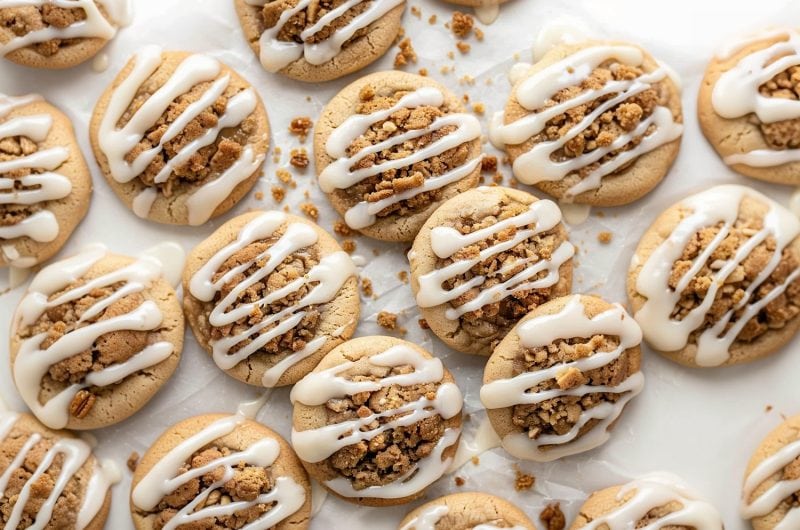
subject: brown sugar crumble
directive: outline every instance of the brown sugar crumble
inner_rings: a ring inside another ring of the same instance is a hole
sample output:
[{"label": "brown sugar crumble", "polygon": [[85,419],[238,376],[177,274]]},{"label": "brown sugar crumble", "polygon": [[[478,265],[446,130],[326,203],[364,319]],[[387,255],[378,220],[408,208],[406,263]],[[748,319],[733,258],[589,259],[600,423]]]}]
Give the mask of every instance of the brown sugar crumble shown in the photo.
[{"label": "brown sugar crumble", "polygon": [[535,477],[529,474],[524,473],[518,468],[516,468],[515,487],[516,491],[526,491],[532,489],[535,484]]},{"label": "brown sugar crumble", "polygon": [[394,313],[387,311],[380,311],[377,316],[377,323],[382,327],[386,329],[393,330],[397,328],[398,315]]},{"label": "brown sugar crumble", "polygon": [[463,41],[456,42],[456,46],[459,52],[463,54],[467,54],[471,50],[471,46],[470,44]]},{"label": "brown sugar crumble", "polygon": [[563,530],[566,526],[566,521],[565,516],[558,503],[554,503],[546,506],[540,514],[539,518],[543,524],[545,530]]},{"label": "brown sugar crumble", "polygon": [[428,22],[430,25],[434,25],[437,23],[438,19],[437,15],[435,14],[434,14],[429,17]]},{"label": "brown sugar crumble", "polygon": [[306,203],[302,203],[299,207],[301,212],[312,220],[317,221],[319,217],[319,211],[316,205],[307,201]]},{"label": "brown sugar crumble", "polygon": [[463,487],[466,482],[466,481],[463,477],[459,476],[455,476],[457,477],[454,477],[454,482],[457,487]]},{"label": "brown sugar crumble", "polygon": [[457,37],[463,39],[467,38],[472,32],[475,22],[473,16],[458,11],[454,11],[450,23],[450,28],[453,34]]},{"label": "brown sugar crumble", "polygon": [[290,123],[289,128],[290,133],[300,138],[301,141],[304,142],[313,126],[312,120],[308,117],[298,117],[293,119]]},{"label": "brown sugar crumble", "polygon": [[402,270],[397,273],[397,276],[400,281],[404,283],[408,283],[409,279],[408,271]]},{"label": "brown sugar crumble", "polygon": [[126,462],[126,466],[131,472],[135,472],[137,467],[140,456],[138,452],[133,451],[129,456]]},{"label": "brown sugar crumble", "polygon": [[411,14],[417,18],[421,18],[422,12],[419,6],[411,6],[410,10]]},{"label": "brown sugar crumble", "polygon": [[599,233],[598,232],[597,238],[600,243],[605,244],[609,244],[611,243],[613,238],[613,234],[611,232],[607,231],[603,231]]},{"label": "brown sugar crumble", "polygon": [[352,254],[356,249],[357,245],[355,241],[351,239],[347,239],[342,241],[342,247],[344,251],[350,254]]},{"label": "brown sugar crumble", "polygon": [[284,199],[287,191],[283,188],[278,186],[273,186],[271,189],[271,193],[273,200],[277,203],[281,203]]},{"label": "brown sugar crumble", "polygon": [[[64,29],[71,25],[86,19],[86,12],[80,8],[69,9],[56,6],[50,3],[45,3],[40,7],[32,6],[0,9],[0,25],[12,31],[16,37],[22,37],[33,31],[43,30],[49,27]],[[63,39],[55,38],[42,42],[36,42],[24,48],[46,57],[54,56],[61,48],[81,41],[83,39]]]},{"label": "brown sugar crumble", "polygon": [[353,234],[353,230],[348,226],[344,220],[340,219],[334,222],[333,229],[335,233],[341,236],[349,236]]},{"label": "brown sugar crumble", "polygon": [[410,38],[405,38],[398,43],[399,51],[395,57],[394,64],[395,69],[412,63],[416,64],[418,57],[412,45]]},{"label": "brown sugar crumble", "polygon": [[369,278],[365,277],[361,277],[361,289],[363,294],[367,297],[373,297],[374,294],[372,282]]},{"label": "brown sugar crumble", "polygon": [[305,148],[301,148],[297,149],[293,149],[290,154],[290,164],[294,167],[299,169],[303,169],[307,168],[310,162],[309,159],[308,154]]},{"label": "brown sugar crumble", "polygon": [[[762,134],[768,145],[773,149],[795,149],[800,147],[800,117],[771,123],[759,123]],[[800,66],[795,65],[777,74],[771,79],[759,87],[760,94],[765,97],[786,99],[796,101],[800,99]]]},{"label": "brown sugar crumble", "polygon": [[491,173],[496,172],[498,167],[498,160],[496,156],[492,155],[487,155],[483,157],[481,165],[481,172]]},{"label": "brown sugar crumble", "polygon": [[264,193],[262,191],[258,191],[254,193],[254,196],[255,200],[260,201],[262,201],[264,197]]},{"label": "brown sugar crumble", "polygon": [[420,68],[418,72],[419,75],[425,77],[429,75],[428,72],[427,68]]},{"label": "brown sugar crumble", "polygon": [[418,324],[421,329],[426,330],[430,329],[429,325],[426,319],[422,318],[421,317],[418,321]]}]

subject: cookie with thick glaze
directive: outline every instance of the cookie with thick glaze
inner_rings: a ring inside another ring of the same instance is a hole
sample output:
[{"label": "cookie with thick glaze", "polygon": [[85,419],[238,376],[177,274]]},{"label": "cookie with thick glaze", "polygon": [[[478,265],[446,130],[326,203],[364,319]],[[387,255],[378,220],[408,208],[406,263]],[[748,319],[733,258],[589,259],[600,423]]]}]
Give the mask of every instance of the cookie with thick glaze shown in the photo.
[{"label": "cookie with thick glaze", "polygon": [[358,323],[360,303],[355,265],[333,237],[311,221],[278,211],[248,213],[231,219],[193,250],[188,257],[183,275],[184,305],[187,319],[200,345],[211,354],[217,365],[235,378],[252,385],[272,387],[293,384],[313,369],[328,352],[352,336]]},{"label": "cookie with thick glaze", "polygon": [[77,65],[93,57],[113,38],[120,27],[130,23],[132,3],[128,0],[76,0],[72,2],[62,2],[58,5],[50,0],[29,0],[24,2],[6,2],[14,7],[0,6],[0,55],[18,64],[31,67],[51,69],[62,69]]},{"label": "cookie with thick glaze", "polygon": [[0,503],[4,524],[10,528],[30,528],[35,524],[42,528],[81,528],[87,530],[102,530],[108,517],[111,504],[111,486],[119,481],[119,470],[111,463],[101,463],[93,456],[91,445],[68,432],[49,429],[27,414],[0,410],[0,471],[6,479],[3,484],[4,490]]},{"label": "cookie with thick glaze", "polygon": [[511,528],[519,530],[536,530],[535,525],[521,509],[513,504],[503,499],[487,493],[477,492],[464,492],[444,496],[424,504],[407,514],[398,526],[399,530],[470,530],[477,527],[486,528]]},{"label": "cookie with thick glaze", "polygon": [[137,259],[110,253],[103,247],[94,245],[76,255],[48,265],[34,277],[13,318],[11,333],[10,356],[13,379],[23,399],[36,417],[49,428],[96,429],[119,423],[141,409],[169,379],[178,365],[183,344],[184,322],[182,310],[173,287],[164,277],[168,265],[147,252]]},{"label": "cookie with thick glaze", "polygon": [[119,198],[139,217],[167,224],[199,225],[226,212],[242,199],[258,179],[269,144],[269,123],[262,101],[254,88],[243,78],[218,60],[205,55],[165,51],[156,46],[146,46],[130,60],[96,104],[90,126],[90,137],[95,156],[106,179]]},{"label": "cookie with thick glaze", "polygon": [[573,295],[552,300],[536,308],[518,323],[495,349],[485,368],[480,395],[491,423],[505,449],[515,457],[540,462],[549,461],[595,449],[606,442],[628,403],[642,391],[645,379],[641,372],[641,329],[620,304],[611,304],[595,296]]},{"label": "cookie with thick glaze", "polygon": [[311,515],[311,489],[307,475],[290,445],[279,435],[265,426],[242,415],[207,414],[186,419],[167,429],[151,446],[139,461],[133,477],[130,507],[135,530],[152,530],[164,528],[167,523],[172,528],[188,526],[221,529],[238,529],[243,527],[305,530],[309,527]]},{"label": "cookie with thick glaze", "polygon": [[460,98],[432,79],[408,73],[393,71],[372,74],[355,81],[336,95],[323,110],[314,131],[314,154],[320,187],[327,194],[334,208],[350,227],[370,237],[388,241],[411,241],[434,210],[446,200],[477,185],[481,168],[481,128],[477,118],[466,113]]},{"label": "cookie with thick glaze", "polygon": [[321,482],[329,491],[350,502],[371,506],[387,506],[408,503],[420,497],[429,486],[443,475],[451,464],[460,439],[463,401],[461,393],[442,361],[416,345],[393,337],[374,336],[357,338],[344,343],[327,354],[316,368],[292,388],[293,418],[292,445],[311,476]]},{"label": "cookie with thick glaze", "polygon": [[725,163],[740,174],[766,181],[792,185],[800,185],[800,68],[797,64],[800,53],[800,33],[796,30],[771,30],[742,39],[720,50],[707,67],[698,95],[698,115],[703,133]]},{"label": "cookie with thick glaze", "polygon": [[671,360],[691,367],[713,367],[753,361],[777,351],[793,337],[800,327],[800,220],[786,208],[751,188],[735,185],[722,185],[688,197],[661,214],[643,235],[632,259],[628,275],[627,290],[634,316],[639,323],[649,345]]},{"label": "cookie with thick glaze", "polygon": [[67,116],[37,95],[13,97],[0,94],[0,266],[30,267],[45,261],[58,252],[87,213],[92,192],[91,174],[76,139],[71,122]]},{"label": "cookie with thick glaze", "polygon": [[680,89],[670,70],[641,48],[632,44],[589,41],[579,44],[560,44],[549,51],[536,63],[517,77],[504,112],[496,114],[491,126],[491,140],[497,147],[505,149],[512,162],[515,177],[563,201],[600,206],[616,206],[633,202],[651,191],[665,177],[678,153],[683,129]]},{"label": "cookie with thick glaze", "polygon": [[401,22],[405,7],[405,0],[358,0],[346,2],[330,0],[233,0],[246,39],[266,70],[305,82],[322,82],[332,80],[360,70],[378,59],[388,51],[401,31]]},{"label": "cookie with thick glaze", "polygon": [[412,289],[427,325],[443,342],[461,352],[488,356],[505,335],[530,311],[551,299],[568,294],[571,290],[574,248],[568,240],[558,206],[550,200],[541,200],[523,191],[501,187],[481,187],[463,193],[447,201],[431,215],[415,239],[409,256]]}]

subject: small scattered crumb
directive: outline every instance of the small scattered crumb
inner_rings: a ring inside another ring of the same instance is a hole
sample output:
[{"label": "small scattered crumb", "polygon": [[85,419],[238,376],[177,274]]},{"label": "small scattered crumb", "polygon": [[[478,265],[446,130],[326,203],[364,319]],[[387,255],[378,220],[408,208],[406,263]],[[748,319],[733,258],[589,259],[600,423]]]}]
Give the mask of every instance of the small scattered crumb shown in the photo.
[{"label": "small scattered crumb", "polygon": [[272,198],[276,203],[280,203],[284,200],[286,193],[285,189],[281,187],[277,186],[273,186],[271,189]]},{"label": "small scattered crumb", "polygon": [[291,183],[293,180],[292,173],[285,169],[279,169],[276,171],[276,175],[280,181],[286,184]]},{"label": "small scattered crumb", "polygon": [[368,297],[372,297],[374,293],[372,283],[370,279],[366,277],[361,277],[361,289],[364,295]]},{"label": "small scattered crumb", "polygon": [[479,115],[483,115],[485,113],[486,109],[484,104],[480,102],[475,102],[472,106],[474,112]]},{"label": "small scattered crumb", "polygon": [[483,41],[484,39],[484,33],[479,27],[475,27],[474,30],[475,35],[478,41]]},{"label": "small scattered crumb", "polygon": [[417,6],[412,6],[410,9],[411,14],[416,17],[421,19],[422,12],[420,8]]},{"label": "small scattered crumb", "polygon": [[259,201],[263,200],[264,196],[264,194],[262,191],[258,191],[256,192],[255,192],[254,196],[257,201]]},{"label": "small scattered crumb", "polygon": [[438,18],[436,14],[434,14],[429,17],[428,22],[431,25],[433,25],[437,23]]},{"label": "small scattered crumb", "polygon": [[527,474],[523,472],[518,468],[516,469],[515,489],[518,491],[529,490],[534,486],[535,482],[535,477],[531,475]]},{"label": "small scattered crumb", "polygon": [[133,451],[128,458],[126,464],[128,469],[133,473],[136,469],[140,457],[139,452]]},{"label": "small scattered crumb", "polygon": [[426,319],[422,318],[421,317],[418,321],[418,324],[420,328],[425,330],[430,329],[429,324],[428,324]]},{"label": "small scattered crumb", "polygon": [[454,35],[463,39],[468,37],[472,31],[474,26],[474,18],[470,15],[457,11],[455,11],[452,16],[450,27]]},{"label": "small scattered crumb", "polygon": [[352,235],[353,233],[352,229],[348,226],[344,220],[340,219],[334,222],[333,228],[334,232],[339,235],[346,237]]},{"label": "small scattered crumb", "polygon": [[461,41],[458,41],[456,45],[457,49],[463,54],[464,54],[468,53],[471,49],[471,45],[465,42]]},{"label": "small scattered crumb", "polygon": [[492,180],[494,184],[499,185],[503,182],[503,175],[500,173],[496,173],[492,176]]},{"label": "small scattered crumb", "polygon": [[465,84],[470,86],[474,86],[475,82],[475,78],[469,75],[465,75],[459,79],[459,84]]},{"label": "small scattered crumb", "polygon": [[299,207],[302,213],[311,219],[317,221],[319,217],[319,211],[316,205],[307,202],[306,203],[302,203]]},{"label": "small scattered crumb", "polygon": [[404,66],[410,63],[417,63],[417,55],[412,45],[410,38],[405,38],[398,43],[399,51],[395,57],[394,63],[394,67],[397,68]]},{"label": "small scattered crumb", "polygon": [[427,68],[420,68],[418,74],[424,77],[426,77],[428,76],[428,72]]},{"label": "small scattered crumb", "polygon": [[601,210],[598,210],[594,212],[595,216],[599,218],[604,218],[605,216],[605,212]]},{"label": "small scattered crumb", "polygon": [[372,250],[372,254],[377,257],[378,256],[381,254],[380,250],[376,248],[373,248]]},{"label": "small scattered crumb", "polygon": [[454,66],[450,66],[446,65],[441,67],[440,68],[440,72],[442,75],[446,75],[453,72],[454,70]]},{"label": "small scattered crumb", "polygon": [[454,60],[455,58],[455,53],[452,51],[448,51],[447,56],[449,59]]},{"label": "small scattered crumb", "polygon": [[304,143],[310,131],[313,126],[312,120],[308,117],[298,117],[293,119],[290,123],[289,129],[290,133],[300,138]]},{"label": "small scattered crumb", "polygon": [[343,241],[342,242],[342,246],[343,250],[349,254],[351,254],[355,251],[357,246],[355,241],[351,239],[347,239]]},{"label": "small scattered crumb", "polygon": [[482,172],[486,172],[489,173],[497,171],[498,164],[498,160],[496,156],[492,155],[487,155],[482,159],[481,168]]},{"label": "small scattered crumb", "polygon": [[765,408],[765,412],[768,413],[772,411],[773,410],[773,406],[771,405],[767,405]]},{"label": "small scattered crumb", "polygon": [[480,465],[480,459],[478,456],[474,456],[470,458],[472,464],[476,466]]},{"label": "small scattered crumb", "polygon": [[380,326],[386,329],[393,330],[397,329],[397,322],[398,316],[394,313],[386,311],[380,311],[377,316],[377,321]]},{"label": "small scattered crumb", "polygon": [[463,487],[466,482],[466,481],[463,477],[457,476],[454,479],[455,485],[458,487]]},{"label": "small scattered crumb", "polygon": [[281,158],[282,150],[280,146],[275,146],[273,152],[273,162],[275,163],[279,163]]},{"label": "small scattered crumb", "polygon": [[309,158],[307,152],[305,148],[298,149],[293,149],[291,152],[290,164],[295,167],[300,169],[304,169],[308,167],[309,163]]},{"label": "small scattered crumb", "polygon": [[599,242],[603,244],[607,244],[611,243],[613,236],[612,232],[607,231],[603,231],[598,234],[597,238]]},{"label": "small scattered crumb", "polygon": [[539,517],[544,525],[545,530],[563,530],[566,526],[565,516],[562,511],[559,503],[554,503],[546,506],[541,512]]},{"label": "small scattered crumb", "polygon": [[404,283],[408,283],[408,272],[404,270],[398,272],[397,276],[400,281]]}]

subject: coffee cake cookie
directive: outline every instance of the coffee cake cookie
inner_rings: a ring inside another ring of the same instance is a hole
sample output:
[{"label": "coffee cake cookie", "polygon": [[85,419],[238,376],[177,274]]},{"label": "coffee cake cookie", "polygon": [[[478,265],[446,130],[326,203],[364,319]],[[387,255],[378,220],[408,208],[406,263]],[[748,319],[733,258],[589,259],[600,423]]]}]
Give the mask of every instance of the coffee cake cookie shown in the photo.
[{"label": "coffee cake cookie", "polygon": [[139,462],[133,478],[131,494],[131,512],[135,530],[145,530],[185,528],[302,530],[308,528],[311,515],[311,491],[307,475],[291,447],[282,437],[268,428],[239,414],[233,415],[209,414],[186,419],[171,427],[151,446]]},{"label": "coffee cake cookie", "polygon": [[165,267],[172,267],[147,252],[137,259],[109,253],[103,246],[93,246],[76,255],[45,267],[34,277],[13,318],[11,334],[10,355],[14,381],[21,396],[36,417],[49,428],[93,429],[109,426],[125,419],[143,407],[169,378],[178,364],[182,348],[184,327],[182,312],[173,287],[163,278]]},{"label": "coffee cake cookie", "polygon": [[0,511],[5,528],[21,529],[32,528],[76,528],[88,530],[103,530],[111,504],[111,486],[119,481],[119,470],[111,463],[99,463],[93,455],[90,445],[68,432],[48,429],[28,414],[0,411],[0,483],[3,495],[0,499]]},{"label": "coffee cake cookie", "polygon": [[640,370],[642,333],[636,321],[618,304],[610,304],[595,296],[574,295],[556,299],[539,306],[517,324],[495,349],[485,368],[480,397],[488,412],[488,416],[505,449],[517,458],[544,462],[594,449],[609,440],[611,430],[628,402],[641,392],[645,379]]},{"label": "coffee cake cookie", "polygon": [[627,530],[631,528],[661,528],[673,530],[723,530],[723,522],[717,509],[683,484],[679,478],[667,473],[653,473],[624,485],[607,488],[593,493],[581,508],[578,516],[571,526],[570,530],[587,529]]},{"label": "coffee cake cookie", "polygon": [[649,192],[664,178],[677,155],[683,128],[679,86],[670,76],[670,70],[636,45],[590,41],[579,44],[560,44],[548,52],[515,84],[504,112],[495,114],[491,127],[491,142],[507,152],[513,163],[513,171],[516,178],[564,201],[601,206],[617,206],[635,201]]},{"label": "coffee cake cookie", "polygon": [[540,200],[525,192],[503,187],[480,187],[452,198],[435,211],[420,231],[409,254],[411,273],[411,285],[422,314],[431,330],[448,345],[461,352],[489,356],[494,348],[522,317],[539,305],[553,298],[568,294],[571,288],[574,247],[569,243],[558,206],[550,200]]},{"label": "coffee cake cookie", "polygon": [[410,512],[400,523],[399,530],[465,530],[480,529],[485,530],[506,528],[510,530],[535,530],[535,525],[520,508],[503,499],[486,493],[476,492],[466,492],[444,496],[429,502]]},{"label": "coffee cake cookie", "polygon": [[248,213],[230,220],[194,249],[188,258],[183,276],[184,304],[187,319],[198,341],[212,356],[216,364],[235,378],[250,384],[269,387],[293,384],[313,369],[328,352],[352,336],[358,322],[360,304],[355,266],[333,237],[312,222],[283,212],[271,211]]},{"label": "coffee cake cookie", "polygon": [[88,211],[92,188],[91,174],[78,145],[70,120],[60,111],[37,95],[14,97],[0,94],[0,266],[30,267],[47,260],[59,251]]},{"label": "coffee cake cookie", "polygon": [[321,189],[328,195],[334,208],[342,215],[349,226],[370,237],[388,241],[411,241],[434,210],[446,200],[478,184],[481,164],[481,128],[477,118],[466,113],[461,101],[440,84],[426,77],[396,71],[375,73],[352,83],[331,100],[323,111],[315,128],[314,147],[317,172]]},{"label": "coffee cake cookie", "polygon": [[800,415],[787,420],[767,436],[756,451],[747,467],[743,489],[741,511],[742,518],[750,520],[753,530],[778,530],[794,528],[800,526]]},{"label": "coffee cake cookie", "polygon": [[0,55],[18,64],[33,67],[55,69],[68,68],[81,63],[94,56],[116,33],[119,27],[130,23],[132,2],[128,0],[0,0]]},{"label": "coffee cake cookie", "polygon": [[416,345],[396,338],[375,336],[358,338],[344,343],[330,352],[312,372],[295,385],[290,396],[294,406],[292,444],[310,475],[339,497],[362,505],[383,506],[407,503],[421,496],[427,487],[443,475],[453,460],[461,433],[462,394],[440,360]]},{"label": "coffee cake cookie", "polygon": [[268,72],[277,72],[294,79],[309,82],[322,82],[338,78],[362,69],[386,53],[401,31],[401,22],[406,0],[234,0],[235,5],[243,31],[251,47],[259,57],[262,65]]},{"label": "coffee cake cookie", "polygon": [[800,33],[796,30],[772,30],[742,40],[720,51],[709,64],[699,92],[698,113],[701,126],[706,137],[726,163],[733,169],[747,176],[773,182],[795,185],[800,184]]},{"label": "coffee cake cookie", "polygon": [[137,216],[162,223],[198,225],[229,210],[250,190],[257,180],[269,143],[269,126],[266,112],[258,94],[242,77],[217,60],[205,55],[162,51],[158,46],[146,46],[131,59],[97,103],[91,120],[90,133],[93,150],[106,179],[120,198]]},{"label": "coffee cake cookie", "polygon": [[790,340],[800,326],[800,224],[796,216],[782,206],[752,189],[736,185],[723,185],[691,196],[665,211],[644,234],[632,259],[627,285],[629,299],[648,344],[672,360],[689,366],[710,367],[748,362],[773,353]]}]

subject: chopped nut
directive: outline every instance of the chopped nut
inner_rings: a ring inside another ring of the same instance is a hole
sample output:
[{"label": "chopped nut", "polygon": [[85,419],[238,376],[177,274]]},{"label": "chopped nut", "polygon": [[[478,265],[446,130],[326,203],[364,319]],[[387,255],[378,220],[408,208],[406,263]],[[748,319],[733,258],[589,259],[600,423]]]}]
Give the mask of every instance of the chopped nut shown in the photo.
[{"label": "chopped nut", "polygon": [[312,120],[308,117],[298,117],[293,119],[290,123],[289,129],[290,133],[300,138],[304,143],[310,131],[313,126]]},{"label": "chopped nut", "polygon": [[534,486],[535,482],[535,477],[531,475],[527,474],[523,472],[518,468],[516,470],[515,488],[517,491],[530,490]]},{"label": "chopped nut", "polygon": [[418,58],[416,53],[409,38],[405,38],[398,43],[399,51],[395,57],[394,63],[395,69],[406,65],[410,63],[416,63]]},{"label": "chopped nut", "polygon": [[304,169],[308,167],[309,163],[309,158],[306,149],[301,148],[299,149],[294,149],[291,151],[290,164],[295,167],[300,169]]},{"label": "chopped nut", "polygon": [[342,247],[344,251],[350,254],[351,254],[356,250],[356,246],[357,246],[355,241],[351,239],[347,239],[343,241],[342,242]]},{"label": "chopped nut", "polygon": [[72,416],[81,419],[87,416],[94,405],[96,401],[96,396],[87,390],[84,389],[77,392],[70,405],[69,411]]},{"label": "chopped nut", "polygon": [[474,18],[470,15],[457,11],[453,13],[450,25],[451,30],[456,37],[464,39],[468,37],[472,31],[474,26]]},{"label": "chopped nut", "polygon": [[302,203],[299,207],[302,213],[311,219],[317,221],[319,217],[319,211],[316,205],[312,203],[306,202],[307,203]]},{"label": "chopped nut", "polygon": [[397,321],[398,317],[396,314],[386,311],[380,311],[377,316],[377,321],[380,326],[386,329],[393,330],[397,328]]},{"label": "chopped nut", "polygon": [[284,200],[286,193],[285,189],[276,185],[271,188],[271,192],[273,199],[276,203],[280,203]]},{"label": "chopped nut", "polygon": [[559,503],[554,503],[546,506],[541,512],[539,517],[543,524],[544,524],[545,530],[564,530],[566,523],[565,516],[562,511]]}]

